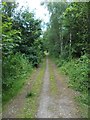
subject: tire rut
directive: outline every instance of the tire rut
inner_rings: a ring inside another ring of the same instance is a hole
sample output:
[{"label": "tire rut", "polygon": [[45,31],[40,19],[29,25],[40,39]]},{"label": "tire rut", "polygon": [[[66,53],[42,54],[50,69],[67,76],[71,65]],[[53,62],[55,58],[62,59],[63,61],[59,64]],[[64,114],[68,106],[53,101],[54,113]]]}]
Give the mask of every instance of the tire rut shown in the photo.
[{"label": "tire rut", "polygon": [[42,94],[41,92],[40,102],[38,110],[36,117],[38,118],[41,117],[39,118],[43,118],[47,117],[45,118],[49,117],[49,113],[48,109],[49,105],[48,107],[49,103],[48,105],[49,101],[50,98],[49,97],[48,91],[49,93],[49,76],[48,63],[48,58],[46,61],[46,69],[43,81]]},{"label": "tire rut", "polygon": [[[74,100],[74,95],[75,97],[76,93],[74,90],[72,93],[72,89],[69,89],[67,85],[65,80],[64,79],[66,78],[61,77],[63,76],[58,74],[60,73],[58,73],[55,65],[48,59],[46,61],[46,68],[44,77],[43,82],[42,90],[40,100],[40,102],[37,113],[36,118],[81,118],[79,111],[79,109]],[[50,88],[50,78],[49,67],[51,67],[52,73],[53,71],[55,81],[57,86],[56,86],[58,90],[58,92],[55,96],[50,94],[51,93]]]},{"label": "tire rut", "polygon": [[[46,67],[44,76],[43,81],[42,89],[41,91],[39,104],[37,112],[35,117],[38,118],[81,118],[79,111],[79,109],[75,101],[74,100],[74,96],[77,96],[77,93],[71,89],[69,89],[66,82],[66,78],[61,75],[57,70],[57,68],[53,62],[47,58],[46,61]],[[3,111],[2,117],[5,118],[17,118],[17,115],[20,114],[26,101],[26,98],[25,100],[28,91],[30,91],[39,73],[40,69],[38,69],[38,70],[34,72],[32,76],[30,81],[24,86],[22,90],[16,97],[12,99],[8,105],[6,105],[6,109],[7,110]],[[52,70],[53,76],[54,74],[54,79],[56,83],[56,86],[58,93],[55,94],[57,95],[52,95],[51,92],[52,92],[50,88],[50,74],[50,70]],[[49,69],[50,68],[51,66],[51,69]]]},{"label": "tire rut", "polygon": [[6,110],[3,110],[2,114],[2,118],[19,118],[17,117],[19,113],[20,115],[22,108],[23,110],[24,105],[26,101],[26,97],[28,92],[30,92],[30,90],[31,90],[34,83],[39,73],[40,69],[39,67],[38,70],[34,71],[34,72],[27,82],[26,82],[24,87],[23,88],[18,94],[16,94],[18,95],[13,98],[12,99],[9,103],[6,104],[4,109]]}]

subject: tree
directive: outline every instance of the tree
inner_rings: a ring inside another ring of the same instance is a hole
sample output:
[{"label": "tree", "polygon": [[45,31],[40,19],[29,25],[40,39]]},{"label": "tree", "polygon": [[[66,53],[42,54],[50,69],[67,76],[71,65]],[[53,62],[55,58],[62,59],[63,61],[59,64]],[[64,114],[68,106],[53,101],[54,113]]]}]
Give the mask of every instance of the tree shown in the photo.
[{"label": "tree", "polygon": [[63,31],[62,21],[62,17],[67,5],[65,4],[67,3],[60,3],[54,2],[56,3],[49,3],[47,6],[50,13],[51,14],[49,28],[48,29],[49,33],[48,31],[49,36],[48,34],[49,37],[48,38],[50,42],[51,46],[49,47],[51,54],[55,54],[58,58],[60,55],[63,56],[63,33],[62,29]]},{"label": "tree", "polygon": [[50,36],[48,37],[49,43],[52,45],[48,48],[50,49],[50,53],[53,54],[58,57],[60,56],[64,58],[68,58],[71,59],[73,57],[79,57],[85,54],[87,51],[89,47],[88,46],[89,42],[88,41],[88,12],[88,3],[81,3],[75,2],[67,4],[65,3],[58,3],[54,2],[56,3],[51,3],[47,4],[48,9],[51,15],[50,20],[49,26],[47,30],[48,31],[49,31],[47,36]]}]

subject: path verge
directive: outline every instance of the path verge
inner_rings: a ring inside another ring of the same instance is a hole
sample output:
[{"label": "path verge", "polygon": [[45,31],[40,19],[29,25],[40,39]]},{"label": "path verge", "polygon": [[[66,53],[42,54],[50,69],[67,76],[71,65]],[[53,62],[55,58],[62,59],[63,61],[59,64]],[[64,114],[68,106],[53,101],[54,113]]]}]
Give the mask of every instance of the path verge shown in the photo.
[{"label": "path verge", "polygon": [[26,98],[27,94],[31,91],[33,85],[36,80],[38,75],[39,75],[41,68],[37,68],[39,69],[33,71],[33,73],[30,78],[29,77],[26,83],[22,89],[17,95],[18,96],[15,96],[6,106],[5,104],[5,108],[3,112],[2,113],[2,117],[5,118],[21,118],[21,116],[20,116],[24,107],[24,106],[26,102],[27,96]]},{"label": "path verge", "polygon": [[35,76],[37,76],[35,81],[32,87],[31,91],[28,91],[28,96],[27,96],[25,104],[23,109],[22,110],[21,114],[18,116],[21,118],[35,118],[37,109],[38,108],[38,104],[40,99],[40,94],[42,86],[44,73],[45,71],[45,65],[46,67],[45,59],[40,69],[38,74]]}]

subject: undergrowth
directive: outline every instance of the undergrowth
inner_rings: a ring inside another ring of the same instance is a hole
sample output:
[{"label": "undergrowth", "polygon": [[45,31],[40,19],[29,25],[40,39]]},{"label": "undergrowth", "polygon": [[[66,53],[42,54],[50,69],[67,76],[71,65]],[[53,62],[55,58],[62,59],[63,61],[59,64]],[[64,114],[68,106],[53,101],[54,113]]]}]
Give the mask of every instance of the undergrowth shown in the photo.
[{"label": "undergrowth", "polygon": [[21,53],[17,53],[17,54],[11,56],[7,58],[3,61],[2,68],[3,72],[2,75],[3,73],[2,88],[2,102],[4,106],[11,98],[15,96],[22,87],[24,84],[27,77],[28,76],[29,76],[32,71],[32,65],[30,64],[25,56],[20,54]]},{"label": "undergrowth", "polygon": [[[60,71],[61,71],[68,76],[69,76],[69,82],[68,80],[69,84],[68,85],[77,91],[81,92],[80,93],[80,96],[76,98],[76,101],[77,99],[82,107],[82,108],[86,109],[84,108],[88,106],[88,97],[89,99],[88,92],[88,86],[89,88],[88,83],[89,81],[88,80],[89,66],[88,68],[89,57],[88,59],[87,55],[84,55],[82,56],[78,59],[74,59],[67,61],[63,59],[57,60],[57,64],[60,69]],[[88,114],[87,112],[86,114]]]}]

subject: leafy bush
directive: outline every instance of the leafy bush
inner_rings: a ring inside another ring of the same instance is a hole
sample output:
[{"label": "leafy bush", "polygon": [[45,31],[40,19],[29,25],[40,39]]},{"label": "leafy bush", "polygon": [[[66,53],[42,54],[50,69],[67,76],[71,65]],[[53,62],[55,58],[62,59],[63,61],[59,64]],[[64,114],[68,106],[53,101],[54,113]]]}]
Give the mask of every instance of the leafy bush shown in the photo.
[{"label": "leafy bush", "polygon": [[3,70],[3,74],[2,72],[3,76],[2,75],[3,79],[2,83],[3,87],[3,91],[4,90],[11,88],[15,81],[16,82],[17,82],[17,78],[18,78],[23,75],[26,75],[28,71],[32,70],[32,68],[30,64],[25,56],[26,55],[20,55],[22,54],[18,53],[14,55],[12,55],[8,57],[3,60],[2,68]]},{"label": "leafy bush", "polygon": [[[72,60],[67,62],[63,62],[63,63],[60,69],[67,75],[69,76],[69,86],[73,87],[74,89],[82,93],[82,98],[83,100],[82,101],[87,104],[88,90],[88,81],[89,83],[88,78],[88,74],[89,70],[88,65],[89,60],[87,56],[88,55],[82,55],[84,56],[80,56],[82,57],[78,59],[72,59]],[[86,98],[83,97],[84,95],[85,97]]]},{"label": "leafy bush", "polygon": [[2,92],[3,90],[2,95],[2,99],[3,105],[7,103],[12,97],[14,97],[23,86],[25,82],[27,77],[29,76],[32,71],[32,66],[29,62],[27,58],[26,59],[25,55],[21,55],[20,53],[16,53],[15,55],[11,55],[6,58],[3,59],[2,70],[2,78],[3,76],[2,84]]},{"label": "leafy bush", "polygon": [[32,69],[32,65],[34,67],[38,67],[38,66],[41,61],[43,54],[43,48],[44,50],[43,44],[43,40],[40,36],[42,32],[41,27],[41,20],[37,19],[36,20],[33,12],[29,12],[27,8],[23,11],[22,10],[22,9],[16,13],[15,10],[18,6],[16,3],[6,2],[2,2],[2,5],[0,9],[2,12],[2,27],[1,25],[2,31],[2,46],[3,46],[2,50],[3,62],[2,66],[3,70],[2,78],[3,78],[2,84],[3,92],[3,101],[7,101],[13,96],[16,94],[15,91],[17,92],[23,85],[23,84],[25,81],[25,75],[26,77],[28,73],[29,75]]}]

